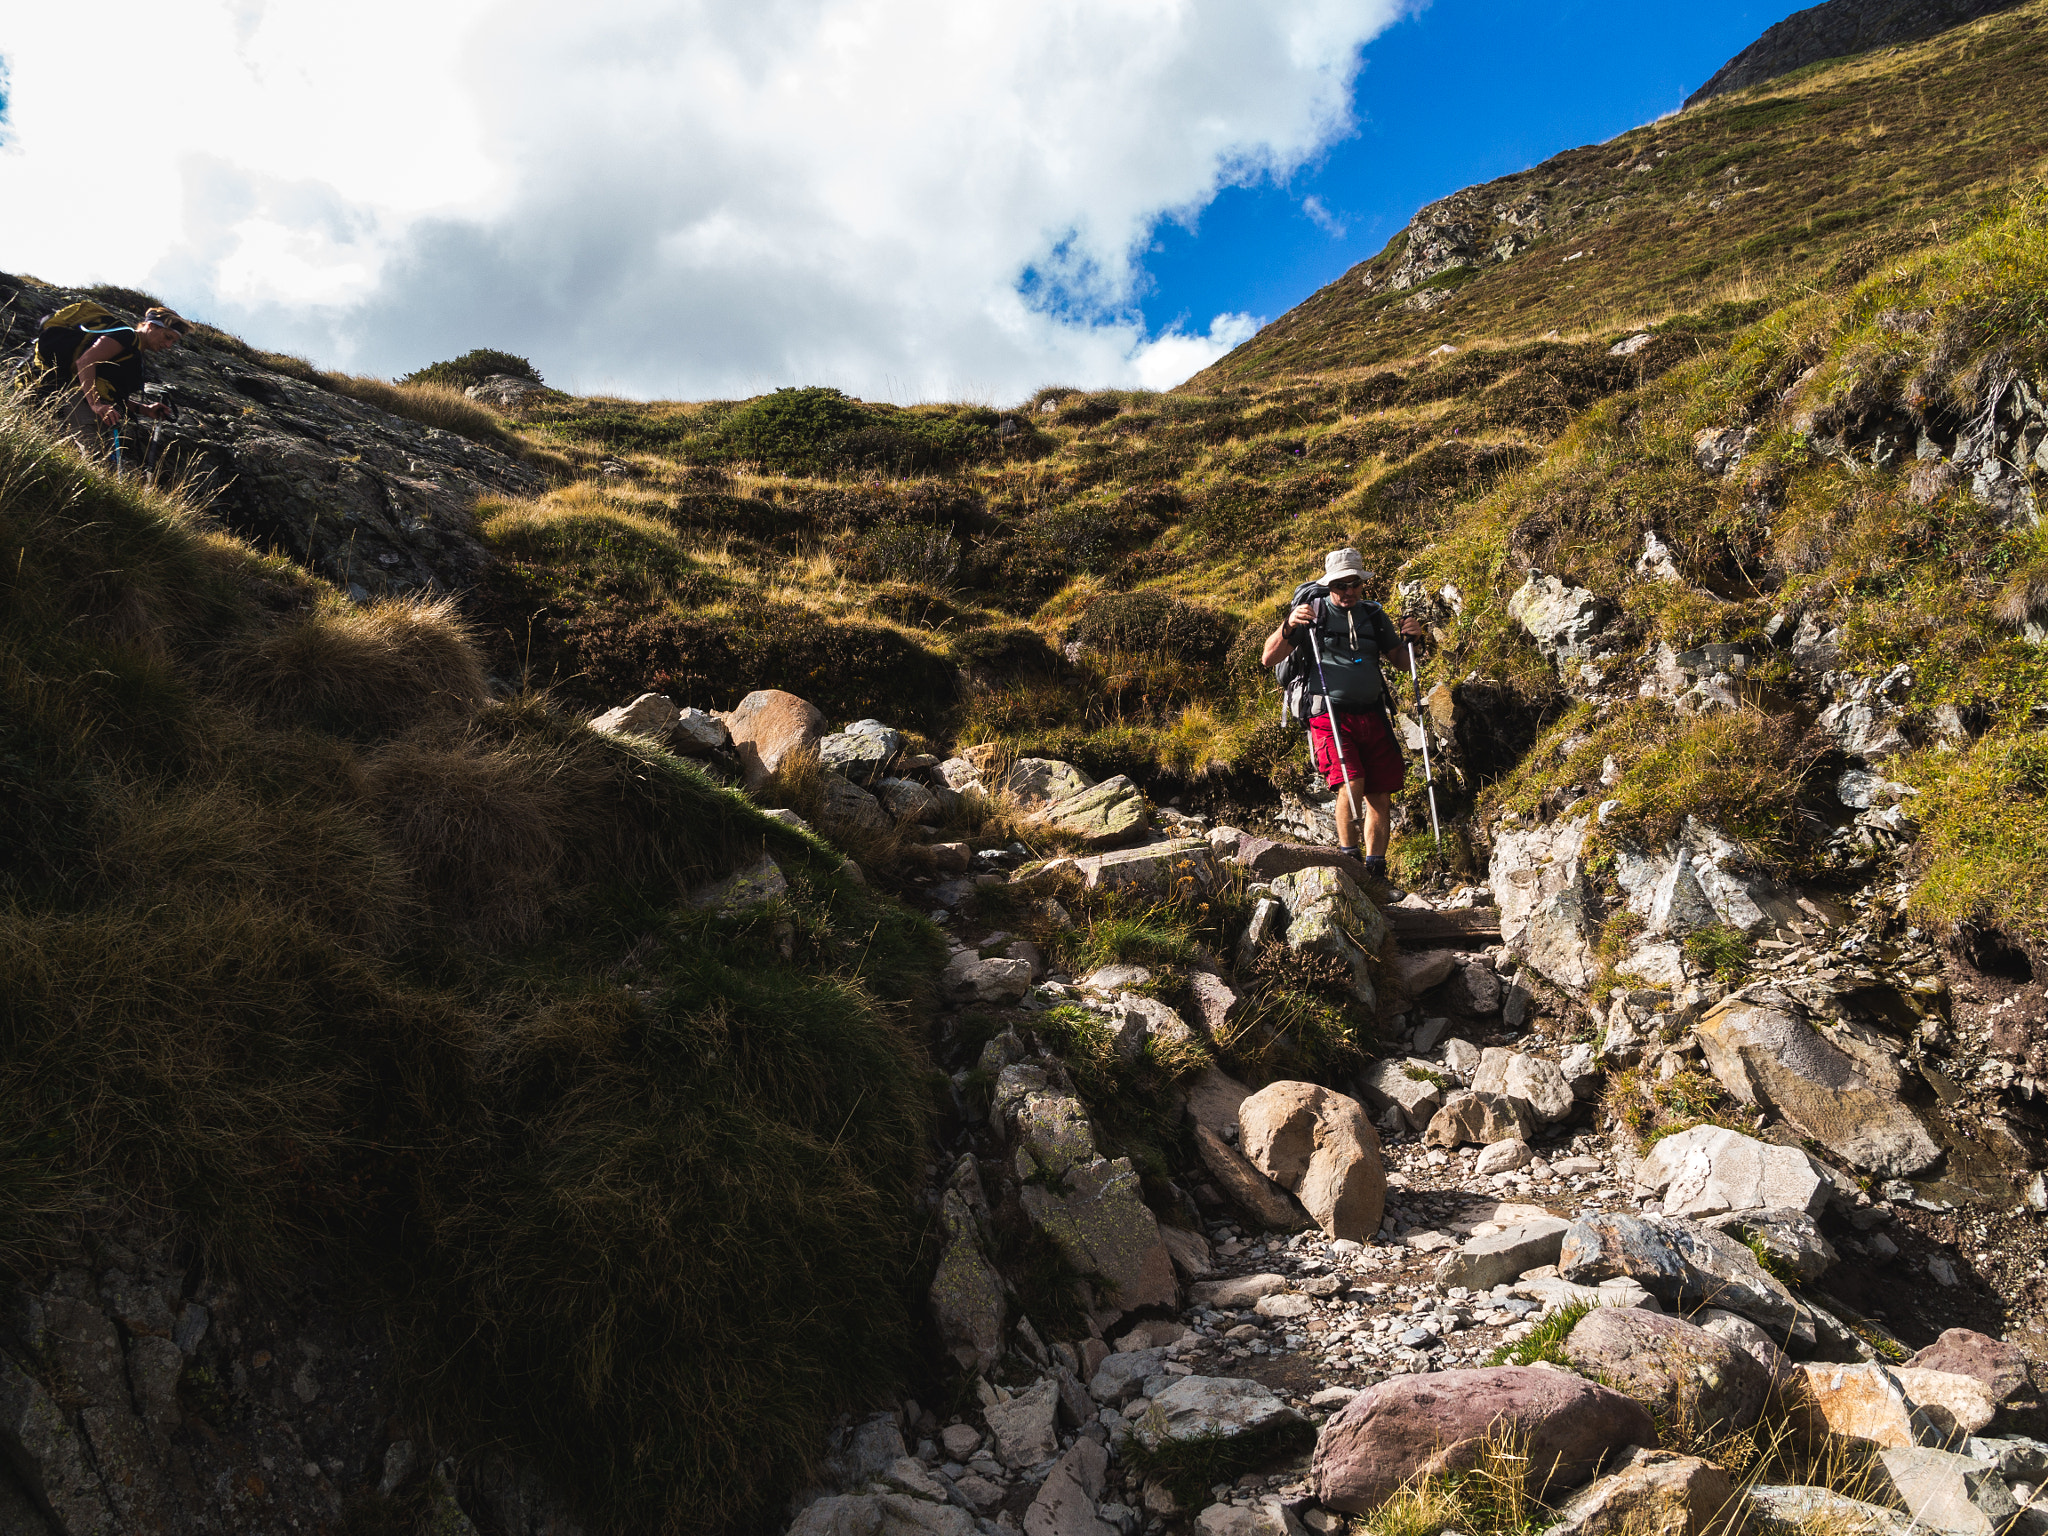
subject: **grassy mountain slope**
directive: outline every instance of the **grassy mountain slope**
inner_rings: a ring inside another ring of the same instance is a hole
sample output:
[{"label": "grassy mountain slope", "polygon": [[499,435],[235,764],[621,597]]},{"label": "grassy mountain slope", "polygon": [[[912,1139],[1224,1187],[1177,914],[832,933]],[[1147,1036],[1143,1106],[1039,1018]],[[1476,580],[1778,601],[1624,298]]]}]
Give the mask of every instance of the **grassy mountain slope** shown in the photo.
[{"label": "grassy mountain slope", "polygon": [[1427,261],[1417,285],[1388,287],[1433,210],[1371,260],[1358,265],[1181,387],[1190,393],[1419,355],[1437,345],[1606,330],[1710,305],[1715,299],[1853,282],[1899,251],[1958,233],[2026,180],[2048,138],[2048,107],[2040,88],[2040,60],[2048,51],[2048,6],[2036,1],[1911,46],[1810,68],[1702,104],[1599,145],[1577,149],[1432,206],[1470,231],[1469,252]]},{"label": "grassy mountain slope", "polygon": [[[1852,60],[1657,126],[1655,135],[1714,131],[1635,176],[1667,224],[1708,151],[1771,173],[1726,206],[1741,216],[1686,237],[1739,265],[1720,239],[1803,246],[1755,268],[1738,297],[1679,276],[1696,246],[1632,239],[1628,281],[1663,301],[1643,346],[1613,354],[1638,320],[1566,339],[1527,339],[1554,311],[1526,320],[1502,295],[1540,271],[1523,253],[1459,287],[1454,307],[1415,317],[1338,369],[1304,325],[1329,294],[1174,393],[1040,391],[938,468],[900,474],[824,432],[764,449],[719,427],[742,407],[568,402],[521,428],[556,453],[629,471],[488,513],[500,659],[600,704],[647,685],[714,706],[766,681],[810,692],[837,715],[881,714],[961,742],[996,738],[1245,807],[1309,779],[1300,737],[1282,729],[1254,652],[1289,589],[1343,542],[1427,608],[1440,645],[1422,685],[1449,682],[1462,705],[1448,754],[1453,868],[1478,851],[1493,811],[1557,809],[1591,789],[1612,754],[1627,826],[1667,831],[1683,806],[1712,809],[1781,872],[1831,880],[1823,790],[1842,760],[1811,728],[1823,699],[1774,644],[1807,612],[1844,632],[1842,667],[1867,675],[1911,658],[1927,875],[1918,895],[1929,918],[1999,924],[2038,949],[2048,942],[2045,866],[1981,817],[1984,803],[2017,783],[2010,755],[2031,740],[2035,651],[2020,637],[2041,556],[2038,534],[2003,522],[1960,486],[1913,492],[1914,445],[1945,455],[2007,374],[2039,380],[2041,204],[2012,143],[1956,152],[2001,113],[2032,112],[2048,53],[2028,49],[2048,11],[2038,3],[1880,59]],[[1622,610],[1617,656],[1594,681],[1560,678],[1505,613],[1531,564],[1592,587]],[[1745,643],[1759,656],[1739,711],[1694,717],[1632,702],[1661,644],[1680,650],[1711,642]],[[1833,179],[1868,173],[1911,202],[1914,186],[1946,187],[1942,218],[1905,236],[1906,202],[1879,227],[1808,237],[1790,207]],[[1692,435],[1706,428],[1753,427],[1755,444],[1736,475],[1711,476],[1694,462]],[[1679,582],[1652,581],[1632,567],[1649,532],[1672,546]],[[1972,746],[1932,731],[1945,706],[1989,734]],[[1641,160],[1647,129],[1596,153],[1603,165]],[[1399,846],[1411,877],[1438,857],[1409,839]],[[1895,133],[1877,102],[1921,114]],[[1419,356],[1447,333],[1465,338],[1455,353]]]},{"label": "grassy mountain slope", "polygon": [[[390,1320],[410,1408],[444,1446],[499,1446],[537,1463],[606,1530],[712,1530],[761,1519],[819,1448],[833,1414],[864,1405],[908,1360],[912,1206],[927,1104],[916,1004],[944,950],[930,927],[846,879],[839,855],[655,749],[598,734],[532,695],[494,701],[470,632],[449,604],[350,604],[294,567],[215,532],[185,503],[89,470],[12,413],[0,423],[0,1134],[0,1272],[27,1273],[72,1257],[77,1223],[169,1222],[203,1263],[260,1285],[315,1266]],[[788,897],[738,923],[690,908],[682,892],[768,849],[791,874]]]}]

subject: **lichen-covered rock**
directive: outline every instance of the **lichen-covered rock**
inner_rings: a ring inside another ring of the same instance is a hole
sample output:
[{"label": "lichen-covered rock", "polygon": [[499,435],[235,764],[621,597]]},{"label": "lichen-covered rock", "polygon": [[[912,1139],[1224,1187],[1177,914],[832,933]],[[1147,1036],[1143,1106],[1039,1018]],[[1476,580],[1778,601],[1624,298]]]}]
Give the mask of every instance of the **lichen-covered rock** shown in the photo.
[{"label": "lichen-covered rock", "polygon": [[699,887],[690,894],[689,903],[700,910],[713,910],[721,914],[739,914],[787,895],[788,885],[782,870],[773,857],[764,853],[750,865],[722,879]]},{"label": "lichen-covered rock", "polygon": [[1812,1157],[1799,1149],[1768,1144],[1726,1127],[1702,1125],[1659,1140],[1636,1169],[1636,1182],[1659,1195],[1666,1214],[1701,1217],[1734,1211],[1793,1209],[1815,1218],[1825,1209],[1832,1184]]},{"label": "lichen-covered rock", "polygon": [[[1017,761],[1001,781],[1001,787],[1021,806],[1027,809],[1068,798],[1094,786],[1095,781],[1075,766],[1058,760],[1041,758],[1024,758]],[[962,787],[949,775],[948,782],[956,788]]]},{"label": "lichen-covered rock", "polygon": [[[1139,836],[1151,822],[1150,807],[1141,790],[1123,774],[1045,804],[1036,819],[1047,828],[1078,839],[1091,848],[1111,848]],[[1205,840],[1197,843],[1202,867],[1207,870],[1211,856]]]},{"label": "lichen-covered rock", "polygon": [[1526,631],[1541,652],[1555,663],[1587,660],[1593,655],[1599,638],[1615,616],[1612,605],[1587,589],[1576,587],[1560,578],[1532,569],[1525,584],[1509,597],[1508,615]]},{"label": "lichen-covered rock", "polygon": [[1002,1354],[1006,1313],[1003,1282],[985,1253],[983,1227],[988,1211],[973,1156],[964,1154],[943,1196],[939,1218],[946,1235],[940,1262],[927,1295],[942,1344],[965,1371],[985,1373]]},{"label": "lichen-covered rock", "polygon": [[1378,1004],[1373,974],[1389,931],[1381,911],[1348,874],[1329,866],[1312,866],[1273,879],[1273,895],[1282,904],[1289,919],[1284,938],[1290,949],[1339,957],[1350,970],[1352,995],[1369,1008]]},{"label": "lichen-covered rock", "polygon": [[1428,1145],[1450,1149],[1469,1144],[1484,1146],[1507,1140],[1527,1140],[1537,1132],[1534,1120],[1524,1105],[1495,1093],[1465,1092],[1453,1095],[1429,1122],[1423,1137]]},{"label": "lichen-covered rock", "polygon": [[1591,819],[1583,816],[1527,831],[1503,830],[1496,835],[1489,866],[1489,883],[1500,906],[1502,940],[1542,976],[1559,985],[1583,991],[1594,974],[1592,892],[1583,863],[1583,850]]},{"label": "lichen-covered rock", "polygon": [[1741,1102],[1773,1111],[1859,1169],[1891,1177],[1905,1177],[1929,1166],[1940,1156],[1940,1148],[1910,1109],[1893,1093],[1872,1082],[1857,1061],[1813,1027],[1800,1004],[1783,992],[1765,986],[1735,994],[1712,1007],[1694,1026],[1710,1069],[1723,1086]]},{"label": "lichen-covered rock", "polygon": [[1149,1410],[1137,1421],[1133,1431],[1144,1445],[1155,1448],[1165,1440],[1229,1439],[1290,1424],[1301,1424],[1306,1421],[1264,1384],[1248,1379],[1189,1376],[1177,1378],[1152,1398]]},{"label": "lichen-covered rock", "polygon": [[1138,891],[1165,896],[1173,893],[1185,883],[1189,891],[1206,891],[1214,885],[1214,866],[1207,844],[1198,840],[1178,840],[1077,859],[1075,866],[1089,889]]},{"label": "lichen-covered rock", "polygon": [[822,737],[818,743],[820,764],[856,784],[871,788],[886,775],[889,766],[904,748],[902,733],[877,720],[867,719],[849,724],[845,730]]}]

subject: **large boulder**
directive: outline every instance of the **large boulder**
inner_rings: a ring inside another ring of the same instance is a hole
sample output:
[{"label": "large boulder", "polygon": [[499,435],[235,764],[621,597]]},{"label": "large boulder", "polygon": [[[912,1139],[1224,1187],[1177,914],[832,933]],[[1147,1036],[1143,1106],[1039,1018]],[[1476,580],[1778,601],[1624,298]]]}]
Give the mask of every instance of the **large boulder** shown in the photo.
[{"label": "large boulder", "polygon": [[1155,1448],[1164,1441],[1225,1440],[1282,1426],[1307,1422],[1266,1386],[1253,1380],[1193,1375],[1177,1378],[1151,1398],[1151,1408],[1135,1423],[1134,1432],[1144,1445]]},{"label": "large boulder", "polygon": [[1498,1093],[1525,1107],[1533,1120],[1543,1125],[1568,1119],[1575,1106],[1574,1096],[1557,1065],[1545,1058],[1496,1047],[1485,1050],[1471,1085],[1476,1092]]},{"label": "large boulder", "polygon": [[1591,943],[1595,933],[1593,895],[1582,856],[1591,818],[1584,816],[1524,831],[1502,830],[1496,834],[1489,869],[1489,883],[1499,904],[1502,940],[1540,974],[1556,984],[1581,992],[1591,982],[1597,967]]},{"label": "large boulder", "polygon": [[[1009,794],[1022,808],[1030,809],[1072,796],[1093,786],[1095,781],[1075,766],[1058,760],[1039,758],[1024,758],[1018,760],[1000,782],[1000,788]],[[962,787],[962,780],[949,773],[947,782],[957,789]],[[973,766],[967,759],[949,760],[966,763],[971,773]]]},{"label": "large boulder", "polygon": [[1623,891],[1627,908],[1645,918],[1645,932],[1652,937],[1681,938],[1699,928],[1718,923],[1751,934],[1770,933],[1803,918],[1791,892],[1755,869],[1744,849],[1712,827],[1688,816],[1677,839],[1661,850],[1649,851],[1624,842],[1616,850],[1614,878]]},{"label": "large boulder", "polygon": [[815,707],[799,697],[781,690],[767,689],[748,693],[732,711],[719,716],[728,731],[740,763],[746,788],[751,792],[763,786],[792,753],[816,747],[824,733],[825,719]]},{"label": "large boulder", "polygon": [[1054,1376],[1041,1377],[1031,1388],[1006,1401],[989,1404],[983,1411],[995,1443],[996,1453],[1006,1466],[1017,1469],[1028,1468],[1051,1458],[1058,1450],[1057,1419],[1059,1404],[1058,1381]]},{"label": "large boulder", "polygon": [[1766,1369],[1741,1348],[1683,1320],[1637,1308],[1595,1308],[1580,1319],[1564,1343],[1564,1353],[1575,1369],[1651,1406],[1667,1423],[1687,1422],[1694,1430],[1737,1432],[1756,1424],[1771,1393],[1772,1381]]},{"label": "large boulder", "polygon": [[1747,1503],[1751,1512],[1762,1517],[1759,1523],[1774,1529],[1829,1532],[1831,1536],[1927,1536],[1907,1512],[1868,1503],[1814,1484],[1758,1484],[1748,1490]]},{"label": "large boulder", "polygon": [[1801,1150],[1762,1142],[1729,1128],[1703,1125],[1660,1139],[1636,1169],[1636,1182],[1659,1195],[1666,1214],[1699,1217],[1733,1211],[1795,1209],[1817,1218],[1826,1207],[1832,1183],[1815,1159]]},{"label": "large boulder", "polygon": [[672,700],[662,694],[644,693],[627,704],[598,715],[590,723],[593,730],[606,735],[632,735],[665,744],[677,721],[679,713]]},{"label": "large boulder", "polygon": [[1186,1112],[1189,1118],[1219,1136],[1237,1127],[1238,1108],[1251,1093],[1249,1087],[1212,1066],[1205,1068],[1187,1082]]},{"label": "large boulder", "polygon": [[1461,1285],[1476,1290],[1489,1290],[1495,1285],[1512,1282],[1526,1271],[1556,1264],[1568,1222],[1561,1218],[1542,1216],[1472,1238],[1440,1263],[1437,1279],[1445,1286]]},{"label": "large boulder", "polygon": [[[1126,776],[1120,775],[1046,804],[1037,814],[1038,825],[1076,839],[1090,847],[1109,848],[1131,840],[1146,830],[1152,816],[1143,792]],[[1206,842],[1199,843],[1204,869],[1209,865],[1209,852]]]},{"label": "large boulder", "polygon": [[1820,1280],[1839,1260],[1839,1254],[1821,1231],[1815,1218],[1799,1207],[1772,1210],[1743,1210],[1702,1218],[1701,1225],[1732,1235],[1754,1251],[1761,1247],[1765,1261],[1772,1262],[1774,1273],[1781,1267],[1803,1284]]},{"label": "large boulder", "polygon": [[1292,1192],[1328,1236],[1365,1243],[1376,1234],[1384,1212],[1386,1183],[1378,1138],[1362,1106],[1350,1098],[1310,1082],[1276,1081],[1245,1100],[1239,1107],[1240,1147],[1247,1160],[1275,1183]]},{"label": "large boulder", "polygon": [[988,1212],[973,1156],[963,1155],[942,1197],[940,1217],[946,1244],[927,1296],[941,1342],[963,1370],[977,1374],[986,1372],[1002,1354],[1006,1316],[1003,1281],[985,1254],[982,1227]]},{"label": "large boulder", "polygon": [[1284,940],[1293,950],[1339,957],[1351,972],[1351,994],[1368,1009],[1378,1006],[1373,973],[1389,933],[1385,917],[1350,875],[1332,866],[1312,866],[1273,879],[1273,895],[1283,906],[1289,919]]},{"label": "large boulder", "polygon": [[1649,1410],[1622,1394],[1561,1371],[1509,1366],[1393,1377],[1362,1392],[1327,1422],[1317,1443],[1310,1476],[1317,1500],[1326,1508],[1347,1513],[1370,1513],[1412,1478],[1466,1470],[1476,1464],[1487,1436],[1514,1436],[1529,1461],[1529,1491],[1538,1496],[1554,1483],[1569,1487],[1585,1480],[1608,1453],[1624,1445],[1655,1445],[1656,1431]]},{"label": "large boulder", "polygon": [[941,976],[941,986],[948,999],[963,1002],[970,1001],[998,1005],[1016,1004],[1028,993],[1032,982],[1032,967],[1028,960],[1003,957],[982,957],[970,950],[954,954]]},{"label": "large boulder", "polygon": [[1889,1177],[1904,1177],[1923,1170],[1938,1159],[1942,1151],[1913,1113],[1894,1093],[1872,1081],[1859,1062],[1813,1027],[1799,1003],[1772,987],[1740,992],[1715,1005],[1694,1026],[1711,1072],[1742,1103],[1771,1110],[1860,1170]]},{"label": "large boulder", "polygon": [[1946,1445],[1960,1445],[1964,1440],[1988,1427],[1998,1412],[1998,1402],[1988,1387],[1974,1376],[1907,1366],[1894,1367],[1893,1374],[1909,1396],[1933,1424]]},{"label": "large boulder", "polygon": [[1423,1138],[1428,1145],[1450,1149],[1469,1144],[1484,1146],[1509,1139],[1526,1141],[1536,1133],[1535,1121],[1525,1105],[1496,1093],[1466,1092],[1452,1095],[1427,1125]]},{"label": "large boulder", "polygon": [[1667,1451],[1635,1447],[1614,1470],[1572,1496],[1559,1510],[1544,1536],[1703,1536],[1719,1528],[1736,1497],[1733,1480],[1725,1469],[1707,1460]]},{"label": "large boulder", "polygon": [[889,833],[893,824],[890,816],[873,794],[836,775],[826,774],[821,780],[822,804],[819,812],[821,827],[825,832],[843,838],[850,835],[875,837]]},{"label": "large boulder", "polygon": [[1797,1395],[1797,1421],[1810,1442],[1831,1438],[1862,1447],[1893,1448],[1924,1445],[1942,1447],[1955,1438],[1912,1400],[1898,1376],[1880,1363],[1870,1362],[1854,1365],[1808,1363],[1802,1367],[1804,1390]]}]

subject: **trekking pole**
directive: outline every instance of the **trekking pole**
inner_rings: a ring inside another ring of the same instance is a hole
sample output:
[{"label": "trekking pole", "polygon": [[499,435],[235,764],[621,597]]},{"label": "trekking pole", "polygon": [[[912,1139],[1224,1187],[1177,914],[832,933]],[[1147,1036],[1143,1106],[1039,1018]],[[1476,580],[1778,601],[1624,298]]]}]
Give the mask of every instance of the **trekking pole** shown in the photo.
[{"label": "trekking pole", "polygon": [[1423,698],[1419,683],[1419,673],[1413,640],[1403,636],[1407,641],[1407,646],[1425,769],[1425,779],[1431,814],[1432,829],[1437,846],[1441,847],[1441,835],[1429,745],[1429,720],[1423,704]]},{"label": "trekking pole", "polygon": [[1338,720],[1330,698],[1315,628],[1312,624],[1309,629],[1310,648],[1330,727],[1333,744],[1344,779],[1344,792],[1348,798],[1353,812],[1355,831],[1362,833],[1361,817],[1352,774],[1344,754]]}]

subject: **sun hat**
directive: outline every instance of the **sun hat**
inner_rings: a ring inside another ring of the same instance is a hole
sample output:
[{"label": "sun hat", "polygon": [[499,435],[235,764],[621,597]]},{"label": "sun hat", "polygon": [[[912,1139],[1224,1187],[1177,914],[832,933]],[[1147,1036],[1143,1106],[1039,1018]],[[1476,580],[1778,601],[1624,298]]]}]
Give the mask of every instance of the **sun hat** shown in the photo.
[{"label": "sun hat", "polygon": [[1330,551],[1325,558],[1324,582],[1351,577],[1366,578],[1370,575],[1365,566],[1360,552],[1351,546]]}]

